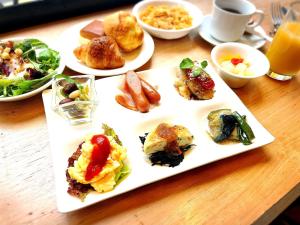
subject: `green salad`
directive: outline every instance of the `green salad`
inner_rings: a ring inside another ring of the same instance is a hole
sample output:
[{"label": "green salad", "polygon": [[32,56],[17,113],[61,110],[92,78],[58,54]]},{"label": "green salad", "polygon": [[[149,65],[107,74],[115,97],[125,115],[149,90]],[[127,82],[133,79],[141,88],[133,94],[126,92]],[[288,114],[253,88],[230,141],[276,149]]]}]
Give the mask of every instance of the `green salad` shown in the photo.
[{"label": "green salad", "polygon": [[37,39],[25,39],[21,41],[10,41],[0,42],[0,97],[6,97],[17,96],[31,91],[40,87],[46,83],[56,74],[55,70],[60,66],[60,57],[58,52],[50,48],[43,42]]}]

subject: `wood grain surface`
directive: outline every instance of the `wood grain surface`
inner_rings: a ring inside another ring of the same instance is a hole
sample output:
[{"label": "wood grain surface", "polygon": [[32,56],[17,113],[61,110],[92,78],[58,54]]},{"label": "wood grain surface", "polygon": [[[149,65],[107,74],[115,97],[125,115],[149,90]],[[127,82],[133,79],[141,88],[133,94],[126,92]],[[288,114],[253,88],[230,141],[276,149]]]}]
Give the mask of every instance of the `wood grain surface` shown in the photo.
[{"label": "wood grain surface", "polygon": [[[262,148],[210,164],[141,188],[81,210],[66,214],[59,213],[56,208],[53,171],[47,128],[41,94],[23,101],[0,104],[0,224],[40,224],[112,224],[210,224],[267,224],[300,194],[300,75],[287,82],[279,82],[266,77],[262,77],[254,80],[246,86],[235,91],[244,103],[255,116],[276,138],[274,142]],[[154,68],[172,64],[176,66],[183,57],[200,58],[209,58],[212,46],[200,38],[196,31],[185,37],[177,40],[165,40],[155,39],[155,52],[151,60],[138,70]],[[19,36],[28,37],[37,37],[52,42],[56,41],[60,34],[68,27],[81,21],[96,18],[120,9],[109,10],[32,27],[0,35],[0,39]],[[270,10],[270,0],[264,1],[255,0],[256,7],[265,11],[266,17],[262,25],[268,33],[271,29]],[[209,14],[211,10],[211,1],[197,1],[192,2],[200,7],[204,14]],[[66,68],[65,72],[69,74],[77,73]]]}]

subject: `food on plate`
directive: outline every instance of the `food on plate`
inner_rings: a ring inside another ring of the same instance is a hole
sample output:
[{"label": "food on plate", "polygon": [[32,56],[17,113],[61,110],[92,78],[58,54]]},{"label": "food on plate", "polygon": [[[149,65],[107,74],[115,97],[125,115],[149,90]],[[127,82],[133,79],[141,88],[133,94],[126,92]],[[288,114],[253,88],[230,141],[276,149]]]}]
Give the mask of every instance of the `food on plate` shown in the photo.
[{"label": "food on plate", "polygon": [[90,191],[94,190],[98,192],[107,192],[113,190],[130,172],[127,160],[126,148],[124,147],[113,129],[103,123],[102,129],[105,131],[102,133],[87,135],[82,143],[80,143],[77,149],[68,160],[68,167],[66,173],[67,180],[69,184],[68,193],[83,200],[88,193]]},{"label": "food on plate", "polygon": [[253,76],[254,74],[254,73],[251,69],[251,65],[246,59],[239,56],[229,56],[225,57],[220,60],[220,66],[226,71],[237,75],[246,76]]},{"label": "food on plate", "polygon": [[0,41],[0,97],[6,97],[17,96],[31,91],[40,87],[50,80],[55,73],[55,70],[59,67],[60,61],[60,57],[58,52],[50,48],[44,43],[36,39],[23,39],[25,40],[13,41],[6,41],[4,42]]},{"label": "food on plate", "polygon": [[178,5],[170,6],[172,5],[148,5],[140,14],[140,19],[145,23],[151,26],[158,28],[171,30],[173,29],[177,30],[187,28],[192,26],[192,18],[186,10],[182,7]]},{"label": "food on plate", "polygon": [[160,94],[156,91],[157,90],[153,87],[147,82],[141,78],[133,71],[129,71],[125,74],[125,78],[120,88],[123,93],[121,95],[117,95],[115,98],[118,103],[123,106],[131,110],[143,112],[148,112],[151,104],[158,104],[160,100]]},{"label": "food on plate", "polygon": [[130,71],[126,73],[125,77],[128,90],[133,99],[133,100],[136,105],[137,109],[141,112],[148,112],[150,107],[150,104],[144,93],[142,88],[141,81],[138,76],[134,71]]},{"label": "food on plate", "polygon": [[61,74],[55,76],[54,82],[52,84],[53,96],[52,101],[53,109],[59,113],[65,118],[68,119],[71,124],[75,124],[87,122],[91,121],[91,115],[93,111],[96,101],[95,99],[94,76],[90,75],[82,75],[70,77],[66,75]]},{"label": "food on plate", "polygon": [[172,125],[165,123],[161,123],[152,131],[145,136],[140,138],[144,146],[143,149],[145,153],[149,158],[153,166],[154,165],[165,165],[170,167],[174,167],[178,165],[183,161],[184,157],[184,153],[192,147],[193,136],[188,129],[183,126],[179,125]]},{"label": "food on plate", "polygon": [[233,112],[229,109],[220,109],[212,111],[208,115],[208,119],[209,131],[212,138],[216,143],[224,142],[224,140],[228,140],[241,142],[245,145],[249,145],[255,137],[253,132],[246,120],[246,116],[242,116],[236,111]]},{"label": "food on plate", "polygon": [[88,44],[81,45],[74,50],[74,54],[78,59],[89,67],[97,69],[110,69],[122,67],[126,63],[120,52],[117,44],[113,38],[108,36],[103,36],[101,37],[92,39]]},{"label": "food on plate", "polygon": [[157,90],[146,81],[144,79],[140,78],[141,82],[142,90],[144,91],[145,95],[150,103],[153,104],[158,104],[161,98],[161,97]]},{"label": "food on plate", "polygon": [[93,40],[91,39],[99,37],[106,35],[104,33],[104,28],[103,21],[95,20],[88,24],[80,30],[80,36],[89,40]]},{"label": "food on plate", "polygon": [[180,64],[180,70],[177,75],[177,79],[175,83],[175,86],[178,91],[180,95],[187,99],[194,99],[198,100],[203,99],[205,100],[213,98],[214,94],[214,90],[215,84],[210,76],[205,70],[207,65],[207,61],[205,60],[200,63],[197,61],[193,61],[188,58],[184,58]]},{"label": "food on plate", "polygon": [[115,13],[108,16],[104,18],[104,30],[105,34],[114,38],[121,50],[125,52],[130,52],[136,49],[142,45],[143,43],[144,34],[142,29],[137,22],[136,18],[128,12],[127,12],[122,11]]},{"label": "food on plate", "polygon": [[56,96],[62,100],[59,101],[59,105],[74,101],[89,101],[91,98],[90,86],[90,82],[82,76],[81,78],[76,77],[76,78],[69,77],[65,75],[57,75],[56,78],[62,78],[64,79],[60,80],[57,87],[59,89],[57,90],[58,96]]}]

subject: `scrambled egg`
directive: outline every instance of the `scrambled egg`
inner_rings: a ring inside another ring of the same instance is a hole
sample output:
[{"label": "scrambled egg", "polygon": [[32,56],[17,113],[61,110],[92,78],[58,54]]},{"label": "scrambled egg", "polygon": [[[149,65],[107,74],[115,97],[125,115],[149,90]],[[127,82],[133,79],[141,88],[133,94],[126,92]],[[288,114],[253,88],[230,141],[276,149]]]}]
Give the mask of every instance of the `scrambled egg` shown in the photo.
[{"label": "scrambled egg", "polygon": [[154,27],[162,29],[173,30],[177,30],[187,28],[192,26],[192,18],[186,10],[186,9],[178,5],[170,6],[172,5],[148,5],[140,14],[140,19],[147,24]]},{"label": "scrambled egg", "polygon": [[123,166],[123,161],[126,157],[126,148],[116,143],[112,136],[106,136],[109,140],[111,148],[110,154],[105,165],[100,173],[89,181],[85,180],[86,169],[90,162],[91,156],[93,149],[93,145],[90,140],[94,135],[90,135],[86,137],[84,144],[82,144],[82,153],[78,159],[74,164],[74,167],[69,167],[68,172],[71,178],[76,180],[78,182],[84,184],[89,184],[98,192],[106,192],[112,190],[116,184],[115,176],[119,173]]}]

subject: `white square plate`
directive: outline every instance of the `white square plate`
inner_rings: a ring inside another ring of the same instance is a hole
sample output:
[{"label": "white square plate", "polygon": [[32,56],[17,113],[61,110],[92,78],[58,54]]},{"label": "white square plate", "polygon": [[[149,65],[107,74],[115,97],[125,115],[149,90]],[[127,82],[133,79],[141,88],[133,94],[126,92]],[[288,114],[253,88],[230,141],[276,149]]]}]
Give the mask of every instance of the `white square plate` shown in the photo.
[{"label": "white square plate", "polygon": [[[264,145],[272,142],[274,138],[255,118],[235,94],[214,71],[210,66],[206,69],[216,83],[214,99],[209,100],[187,100],[180,96],[174,87],[174,82],[176,75],[176,68],[163,68],[145,71],[140,73],[151,84],[158,87],[161,98],[160,105],[152,108],[149,112],[144,114],[129,110],[116,103],[115,96],[119,91],[118,87],[124,76],[104,78],[96,81],[96,90],[98,94],[99,104],[95,112],[93,123],[76,126],[71,126],[61,117],[51,109],[51,90],[44,91],[43,98],[48,126],[53,159],[53,165],[55,173],[55,177],[58,211],[63,212],[70,212],[121,194],[142,186],[183,172],[211,162],[235,155]],[[131,174],[113,190],[106,193],[91,192],[83,202],[67,193],[68,184],[65,175],[68,159],[77,148],[86,135],[94,131],[100,131],[103,122],[114,128],[123,144],[127,149],[131,170]],[[153,129],[161,122],[169,122],[175,124],[180,124],[188,128],[194,136],[194,148],[185,154],[185,158],[179,166],[173,168],[162,166],[151,166],[142,150],[142,145],[138,137]],[[251,145],[244,145],[240,143],[221,145],[214,142],[208,135],[207,116],[209,112],[221,108],[229,108],[247,116],[247,120],[253,130],[256,137]]]}]

